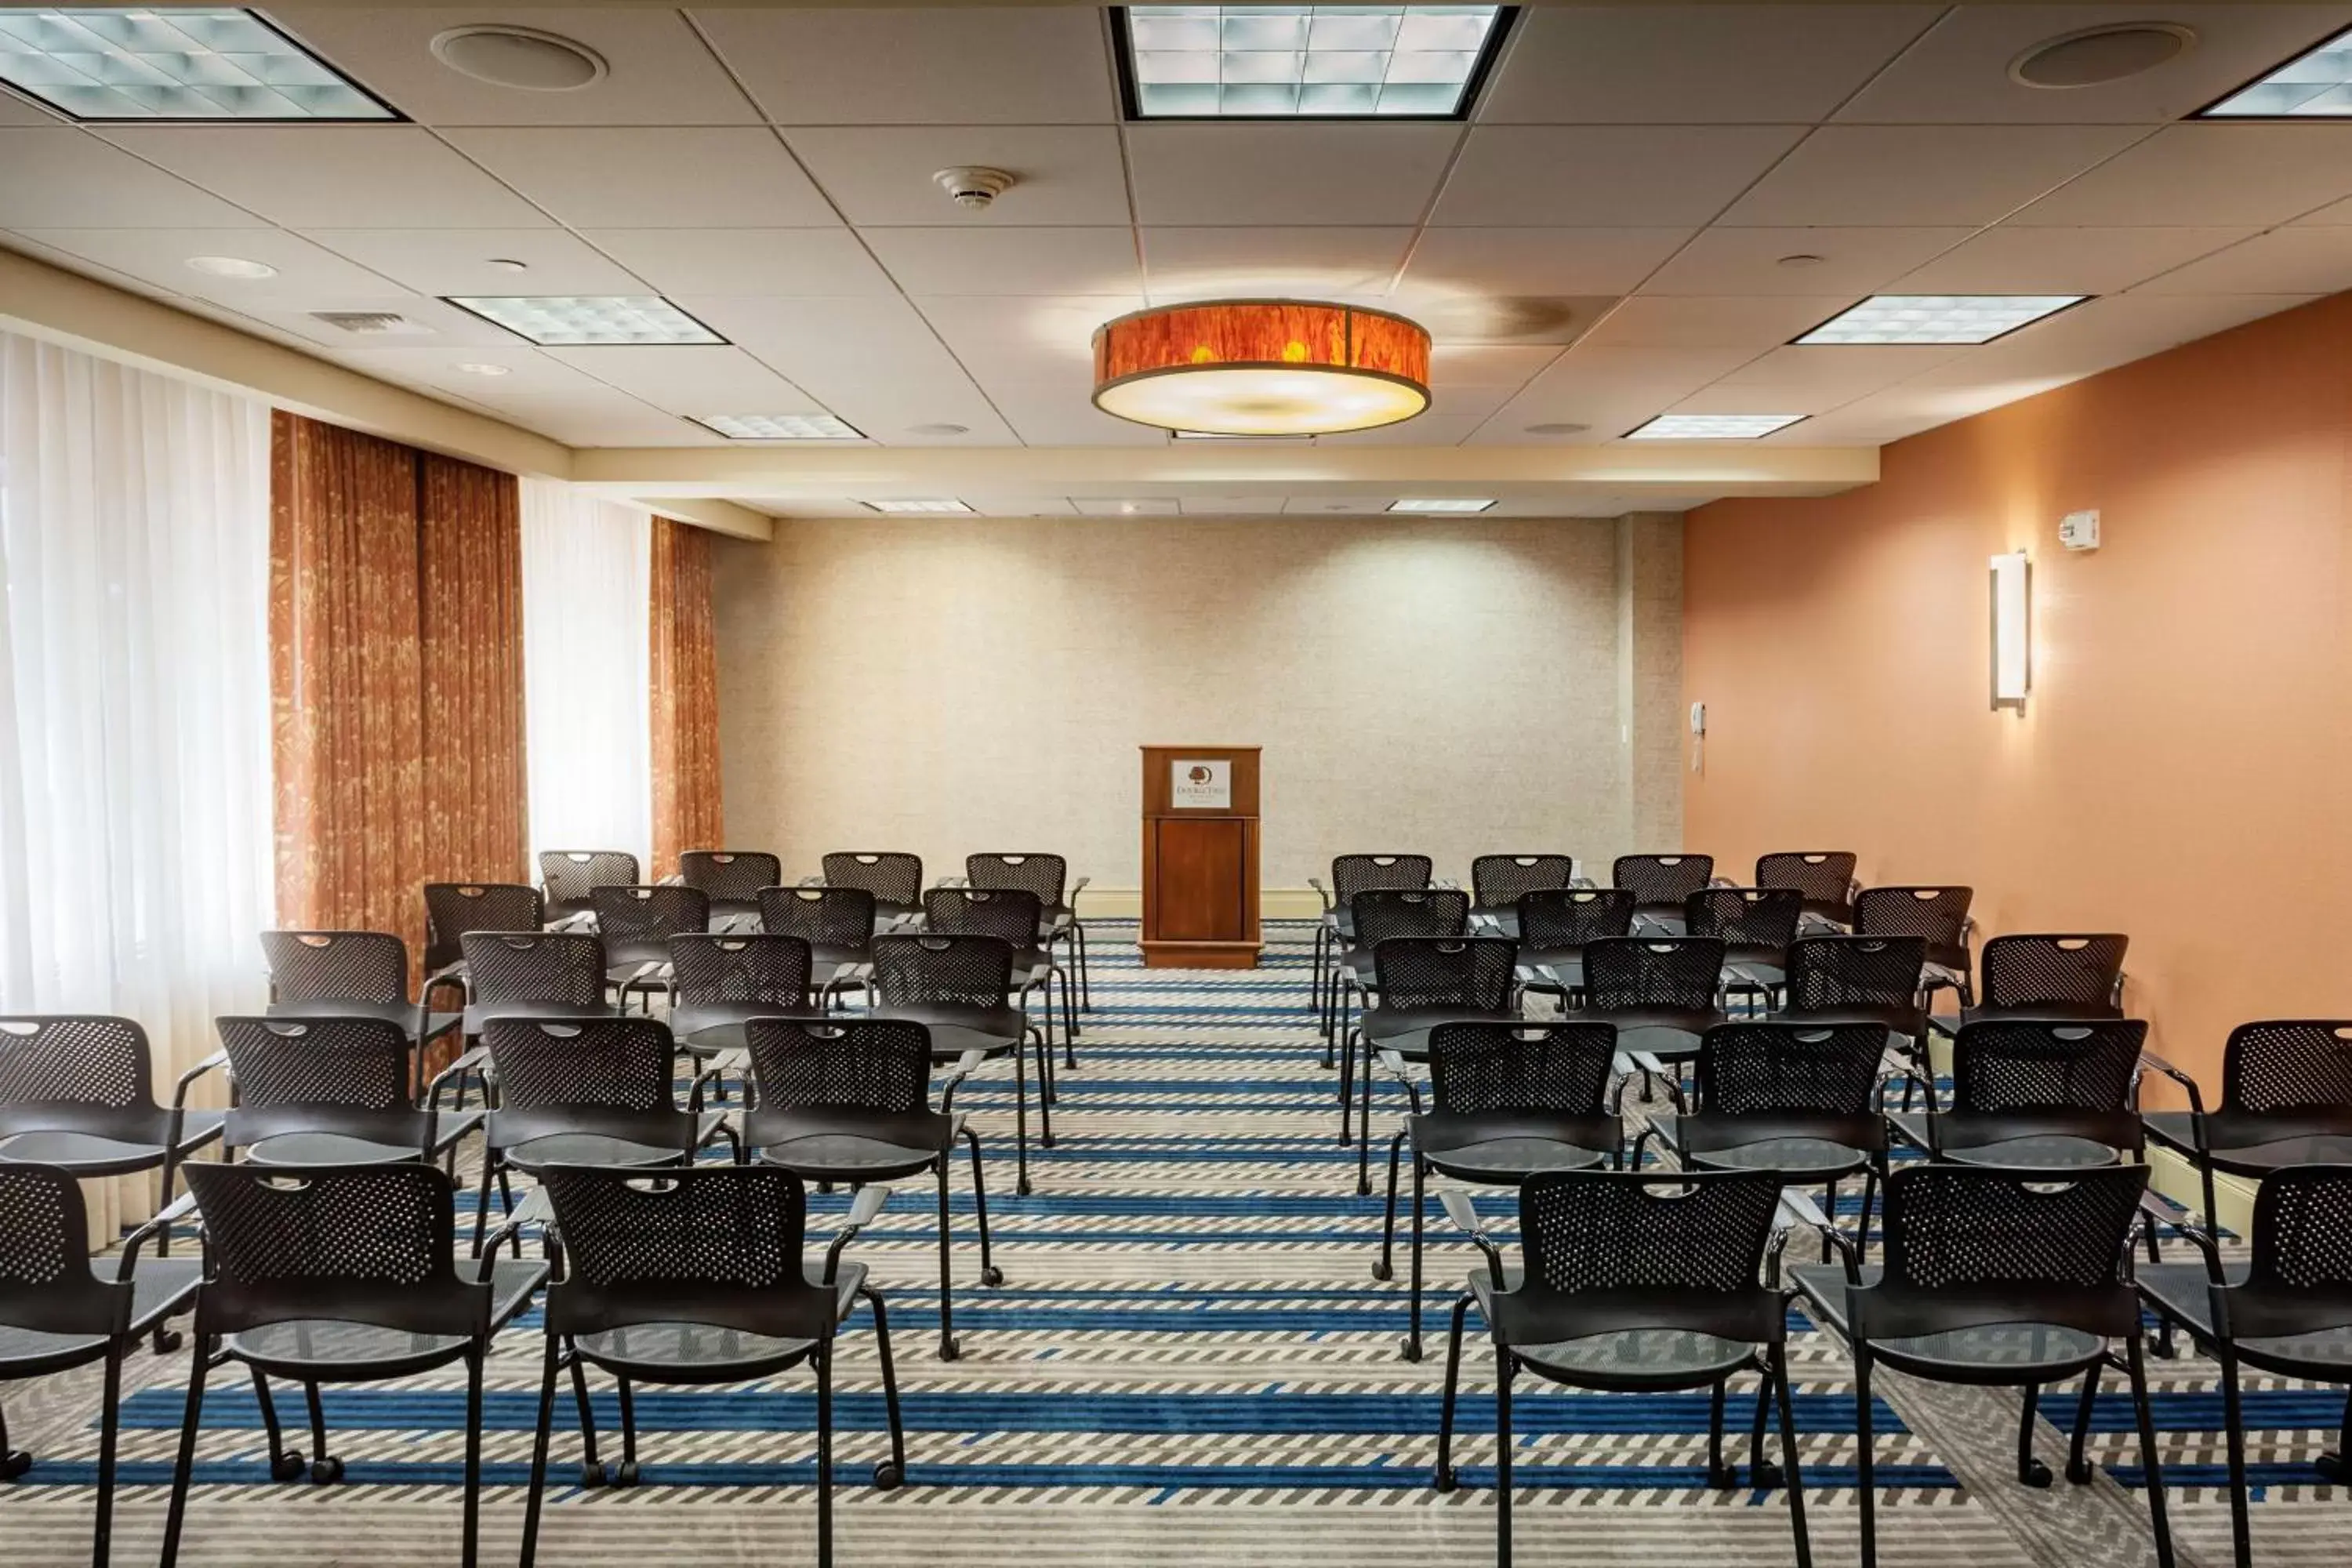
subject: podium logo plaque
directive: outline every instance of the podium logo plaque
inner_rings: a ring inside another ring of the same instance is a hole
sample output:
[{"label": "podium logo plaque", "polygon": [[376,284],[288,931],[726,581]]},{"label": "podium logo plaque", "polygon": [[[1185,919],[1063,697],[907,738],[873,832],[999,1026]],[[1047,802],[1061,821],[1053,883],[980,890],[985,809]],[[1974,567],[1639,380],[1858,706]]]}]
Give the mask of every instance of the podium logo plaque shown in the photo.
[{"label": "podium logo plaque", "polygon": [[1172,808],[1230,810],[1233,805],[1231,763],[1226,759],[1177,760],[1171,762],[1171,805]]}]

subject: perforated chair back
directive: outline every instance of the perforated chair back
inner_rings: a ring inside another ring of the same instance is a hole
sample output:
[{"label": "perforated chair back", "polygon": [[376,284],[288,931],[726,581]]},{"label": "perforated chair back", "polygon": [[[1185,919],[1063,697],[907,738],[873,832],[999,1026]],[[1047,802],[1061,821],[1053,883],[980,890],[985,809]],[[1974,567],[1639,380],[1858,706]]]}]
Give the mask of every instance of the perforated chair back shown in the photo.
[{"label": "perforated chair back", "polygon": [[756,902],[762,889],[779,885],[782,880],[781,858],[766,852],[696,850],[682,852],[679,857],[679,875],[684,885],[702,891],[711,902],[749,906]]},{"label": "perforated chair back", "polygon": [[2118,992],[2128,938],[2117,933],[2079,934],[2020,933],[1995,937],[1984,943],[1979,970],[1983,1005],[1988,1007],[2013,1009],[2050,1006],[2069,1009],[2071,1013],[2102,1012],[2107,1016],[2120,1016]]},{"label": "perforated chair back", "polygon": [[666,1024],[646,1016],[617,1016],[571,1020],[495,1017],[486,1021],[483,1037],[498,1073],[499,1112],[554,1108],[637,1111],[675,1108],[674,1042]]},{"label": "perforated chair back", "polygon": [[1381,939],[1372,950],[1381,1007],[1391,1009],[1457,1009],[1476,1014],[1509,1011],[1514,1001],[1517,944],[1507,939],[1488,937],[1410,936]]},{"label": "perforated chair back", "polygon": [[1026,891],[1035,896],[1042,909],[1050,911],[1065,907],[1068,864],[1063,856],[1042,853],[985,853],[968,855],[965,864],[966,879],[971,887],[981,889]]},{"label": "perforated chair back", "polygon": [[545,904],[540,889],[521,884],[439,882],[424,885],[427,935],[424,963],[427,971],[438,971],[463,960],[462,935],[473,931],[531,931],[545,924]]},{"label": "perforated chair back", "polygon": [[1331,864],[1332,895],[1336,906],[1347,907],[1357,894],[1374,889],[1417,889],[1429,888],[1433,868],[1432,858],[1423,855],[1370,853],[1336,856]]},{"label": "perforated chair back", "polygon": [[[1758,1285],[1780,1198],[1780,1180],[1769,1172],[1636,1173],[1570,1171],[1530,1177],[1520,1188],[1521,1242],[1528,1287],[1552,1296],[1689,1293],[1727,1302],[1775,1298]],[[1746,1337],[1779,1337],[1761,1321]]]},{"label": "perforated chair back", "polygon": [[1465,1115],[1516,1112],[1581,1117],[1605,1115],[1617,1038],[1614,1025],[1592,1020],[1530,1021],[1523,1025],[1475,1022],[1442,1024],[1429,1033],[1433,1108],[1441,1112]]},{"label": "perforated chair back", "polygon": [[677,935],[708,931],[711,900],[707,893],[694,887],[670,884],[600,887],[591,896],[600,936],[609,948],[625,943],[665,942]]},{"label": "perforated chair back", "polygon": [[236,1085],[237,1110],[317,1106],[374,1111],[407,1110],[413,1108],[408,1038],[398,1024],[374,1017],[273,1018],[265,1016],[223,1016],[215,1024]]},{"label": "perforated chair back", "polygon": [[[2262,1289],[2289,1291],[2309,1298],[2333,1298],[2330,1327],[2345,1327],[2347,1306],[2352,1306],[2352,1164],[2316,1164],[2285,1168],[2263,1179],[2255,1196],[2248,1284]],[[2241,1323],[2238,1331],[2260,1334],[2263,1327]]]},{"label": "perforated chair back", "polygon": [[39,1333],[95,1336],[126,1333],[132,1306],[132,1287],[98,1279],[89,1262],[89,1222],[79,1182],[67,1170],[37,1163],[0,1163],[0,1327]]},{"label": "perforated chair back", "polygon": [[875,894],[862,888],[795,886],[763,889],[759,899],[761,928],[770,934],[795,936],[817,947],[864,949],[873,937],[876,908]]},{"label": "perforated chair back", "polygon": [[1966,976],[1971,972],[1971,957],[1968,944],[1968,924],[1973,889],[1963,886],[1888,886],[1866,889],[1855,899],[1853,929],[1856,934],[1878,936],[1910,936],[1923,939],[1927,961]]},{"label": "perforated chair back", "polygon": [[830,887],[860,889],[871,894],[877,905],[893,912],[911,912],[919,907],[923,886],[923,870],[920,858],[908,852],[828,852],[821,859],[824,882]]},{"label": "perforated chair back", "polygon": [[875,982],[884,1007],[939,1005],[993,1008],[1004,1005],[1014,964],[1014,947],[1002,938],[977,934],[944,934],[927,932],[917,935],[888,934],[874,938],[872,950]]},{"label": "perforated chair back", "polygon": [[2268,1020],[2244,1024],[2232,1030],[2224,1050],[2221,1097],[2224,1109],[2253,1114],[2352,1111],[2352,1020]]},{"label": "perforated chair back", "polygon": [[1467,932],[1471,895],[1455,889],[1366,889],[1352,896],[1346,904],[1352,915],[1354,942],[1359,948],[1370,948],[1386,940],[1398,937],[1458,937]]},{"label": "perforated chair back", "polygon": [[1918,1000],[1925,961],[1925,942],[1916,938],[1835,935],[1801,938],[1790,946],[1785,971],[1786,1014],[1794,1016],[1872,1016],[1915,1037],[1926,1028]]},{"label": "perforated chair back", "polygon": [[1874,1113],[1886,1042],[1885,1031],[1875,1023],[1815,1024],[1773,1020],[1742,1020],[1716,1025],[1702,1037],[1696,1069],[1700,1108],[1705,1112],[1731,1116],[1797,1113],[1860,1117]]},{"label": "perforated chair back", "polygon": [[1690,895],[1684,904],[1685,930],[1691,936],[1719,938],[1731,946],[1784,950],[1794,941],[1805,905],[1803,895],[1796,889],[1769,888],[1735,889],[1709,887]]},{"label": "perforated chair back", "polygon": [[169,1131],[170,1113],[154,1101],[150,1043],[141,1026],[130,1018],[99,1015],[0,1015],[0,1137],[41,1131],[78,1131],[130,1142],[161,1145]]},{"label": "perforated chair back", "polygon": [[747,934],[686,933],[670,938],[669,946],[677,1005],[682,1008],[752,1003],[774,1007],[779,1014],[797,1014],[808,1008],[813,968],[811,943],[796,936],[772,933]]},{"label": "perforated chair back", "polygon": [[1472,864],[1472,886],[1475,906],[1484,909],[1499,910],[1516,907],[1525,893],[1568,889],[1575,875],[1573,857],[1549,853],[1522,855],[1498,854],[1476,856]]},{"label": "perforated chair back", "polygon": [[2004,1019],[1964,1023],[1955,1039],[1952,1061],[1952,1104],[1956,1110],[1992,1115],[2057,1111],[2122,1112],[2127,1109],[2146,1037],[2147,1023],[2137,1019],[2080,1021]]},{"label": "perforated chair back", "polygon": [[746,1033],[760,1111],[839,1110],[886,1115],[928,1113],[931,1055],[930,1031],[919,1022],[845,1016],[836,1018],[760,1018],[748,1024]]},{"label": "perforated chair back", "polygon": [[634,854],[614,850],[545,850],[538,856],[548,918],[553,919],[589,910],[593,893],[600,886],[637,884],[641,880],[639,862]]},{"label": "perforated chair back", "polygon": [[1544,950],[1577,949],[1597,939],[1627,936],[1634,913],[1634,895],[1623,889],[1563,889],[1533,890],[1522,895],[1517,903],[1521,942],[1526,948]]},{"label": "perforated chair back", "polygon": [[260,934],[276,1000],[287,1002],[346,1001],[387,1004],[408,1002],[406,946],[398,936],[384,932],[338,931],[270,931]]},{"label": "perforated chair back", "polygon": [[478,1010],[503,1004],[596,1006],[604,1004],[606,967],[603,941],[594,934],[536,931],[467,932],[462,938]]},{"label": "perforated chair back", "polygon": [[1756,868],[1756,885],[1760,888],[1794,889],[1801,894],[1806,910],[1843,924],[1850,921],[1853,914],[1853,883],[1858,857],[1844,851],[1791,851],[1769,853],[1759,858]]},{"label": "perforated chair back", "polygon": [[1653,1010],[1706,1012],[1714,1009],[1727,948],[1719,938],[1686,937],[1601,938],[1585,944],[1582,953],[1587,1009],[1595,1012]]},{"label": "perforated chair back", "polygon": [[1680,911],[1689,895],[1706,886],[1714,872],[1713,858],[1707,855],[1637,854],[1617,857],[1612,867],[1612,885],[1633,893],[1637,907]]},{"label": "perforated chair back", "polygon": [[1038,894],[1025,889],[951,887],[929,889],[923,897],[924,930],[944,935],[974,934],[997,937],[1024,952],[1034,949],[1045,906]]}]

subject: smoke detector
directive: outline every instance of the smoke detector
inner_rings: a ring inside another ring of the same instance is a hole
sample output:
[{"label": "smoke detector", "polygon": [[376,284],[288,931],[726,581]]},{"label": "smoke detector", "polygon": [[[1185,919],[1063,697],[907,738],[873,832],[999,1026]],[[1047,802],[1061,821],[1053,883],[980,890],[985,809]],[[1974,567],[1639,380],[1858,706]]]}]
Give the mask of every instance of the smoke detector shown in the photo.
[{"label": "smoke detector", "polygon": [[1003,170],[982,166],[957,166],[938,171],[932,178],[957,205],[976,210],[987,207],[1001,195],[1017,183],[1016,176]]}]

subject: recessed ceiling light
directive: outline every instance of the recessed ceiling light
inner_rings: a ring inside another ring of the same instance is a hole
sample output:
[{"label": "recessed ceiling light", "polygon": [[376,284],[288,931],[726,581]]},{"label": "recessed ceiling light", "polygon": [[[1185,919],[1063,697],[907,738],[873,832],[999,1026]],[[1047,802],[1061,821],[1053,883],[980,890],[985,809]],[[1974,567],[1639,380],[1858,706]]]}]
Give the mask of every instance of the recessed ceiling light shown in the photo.
[{"label": "recessed ceiling light", "polygon": [[733,440],[862,440],[862,433],[831,414],[792,414],[788,415],[722,415],[693,417],[695,422]]},{"label": "recessed ceiling light", "polygon": [[1483,512],[1496,504],[1493,499],[1405,499],[1393,501],[1386,510],[1391,512],[1438,514],[1461,514]]},{"label": "recessed ceiling light", "polygon": [[519,259],[504,258],[493,258],[487,260],[485,265],[494,269],[513,273],[520,273],[528,270],[528,263]]},{"label": "recessed ceiling light", "polygon": [[2101,85],[2139,75],[2169,62],[2192,47],[2198,37],[2191,27],[2167,22],[2130,22],[2094,27],[2050,39],[2029,49],[2011,62],[2009,76],[2021,85],[2038,89],[2065,89]]},{"label": "recessed ceiling light", "polygon": [[0,79],[79,121],[392,121],[395,112],[249,11],[236,8],[171,9],[135,7],[24,8],[0,8]]},{"label": "recessed ceiling light", "polygon": [[1754,439],[1800,422],[1806,416],[1788,414],[1729,415],[1667,414],[1659,416],[1627,434],[1626,439]]},{"label": "recessed ceiling light", "polygon": [[2201,110],[2198,118],[2324,118],[2352,117],[2352,29],[2327,39]]},{"label": "recessed ceiling light", "polygon": [[1793,341],[1800,345],[1911,344],[1981,344],[2081,302],[2087,295],[1905,296],[1874,296]]},{"label": "recessed ceiling light", "polygon": [[948,437],[969,434],[969,426],[955,423],[935,422],[918,425],[910,427],[908,433],[915,436],[931,437]]},{"label": "recessed ceiling light", "polygon": [[1806,268],[1822,264],[1826,258],[1821,255],[1810,253],[1797,253],[1778,258],[1776,265],[1790,268]]},{"label": "recessed ceiling light", "polygon": [[863,503],[877,512],[897,514],[956,514],[971,512],[971,509],[961,500],[943,499],[901,500],[869,500]]},{"label": "recessed ceiling light", "polygon": [[1559,437],[1586,433],[1590,428],[1590,425],[1570,422],[1543,422],[1524,426],[1525,433],[1541,437]]},{"label": "recessed ceiling light", "polygon": [[504,376],[511,373],[509,367],[491,363],[460,363],[455,367],[461,373],[480,376],[490,377]]},{"label": "recessed ceiling light", "polygon": [[192,269],[214,277],[240,279],[261,279],[277,276],[278,268],[266,263],[241,258],[224,256],[197,256],[187,258],[186,266]]},{"label": "recessed ceiling light", "polygon": [[1505,28],[1506,8],[1498,5],[1276,6],[1136,5],[1113,10],[1129,118],[1460,118],[1490,65]]},{"label": "recessed ceiling light", "polygon": [[527,27],[490,23],[452,28],[435,36],[428,46],[433,56],[458,73],[492,85],[535,91],[569,91],[591,86],[607,75],[606,62],[595,51],[569,38]]},{"label": "recessed ceiling light", "polygon": [[679,309],[656,296],[635,297],[449,297],[448,301],[537,344],[551,346],[720,344],[726,341]]}]

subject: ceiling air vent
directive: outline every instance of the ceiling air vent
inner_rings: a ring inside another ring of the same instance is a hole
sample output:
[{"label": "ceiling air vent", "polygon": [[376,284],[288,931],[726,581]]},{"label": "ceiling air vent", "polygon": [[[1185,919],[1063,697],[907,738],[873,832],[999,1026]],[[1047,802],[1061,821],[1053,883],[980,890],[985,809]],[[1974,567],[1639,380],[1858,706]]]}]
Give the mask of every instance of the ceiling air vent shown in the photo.
[{"label": "ceiling air vent", "polygon": [[373,311],[319,311],[310,313],[313,319],[357,335],[409,335],[430,334],[434,330],[394,312]]}]

